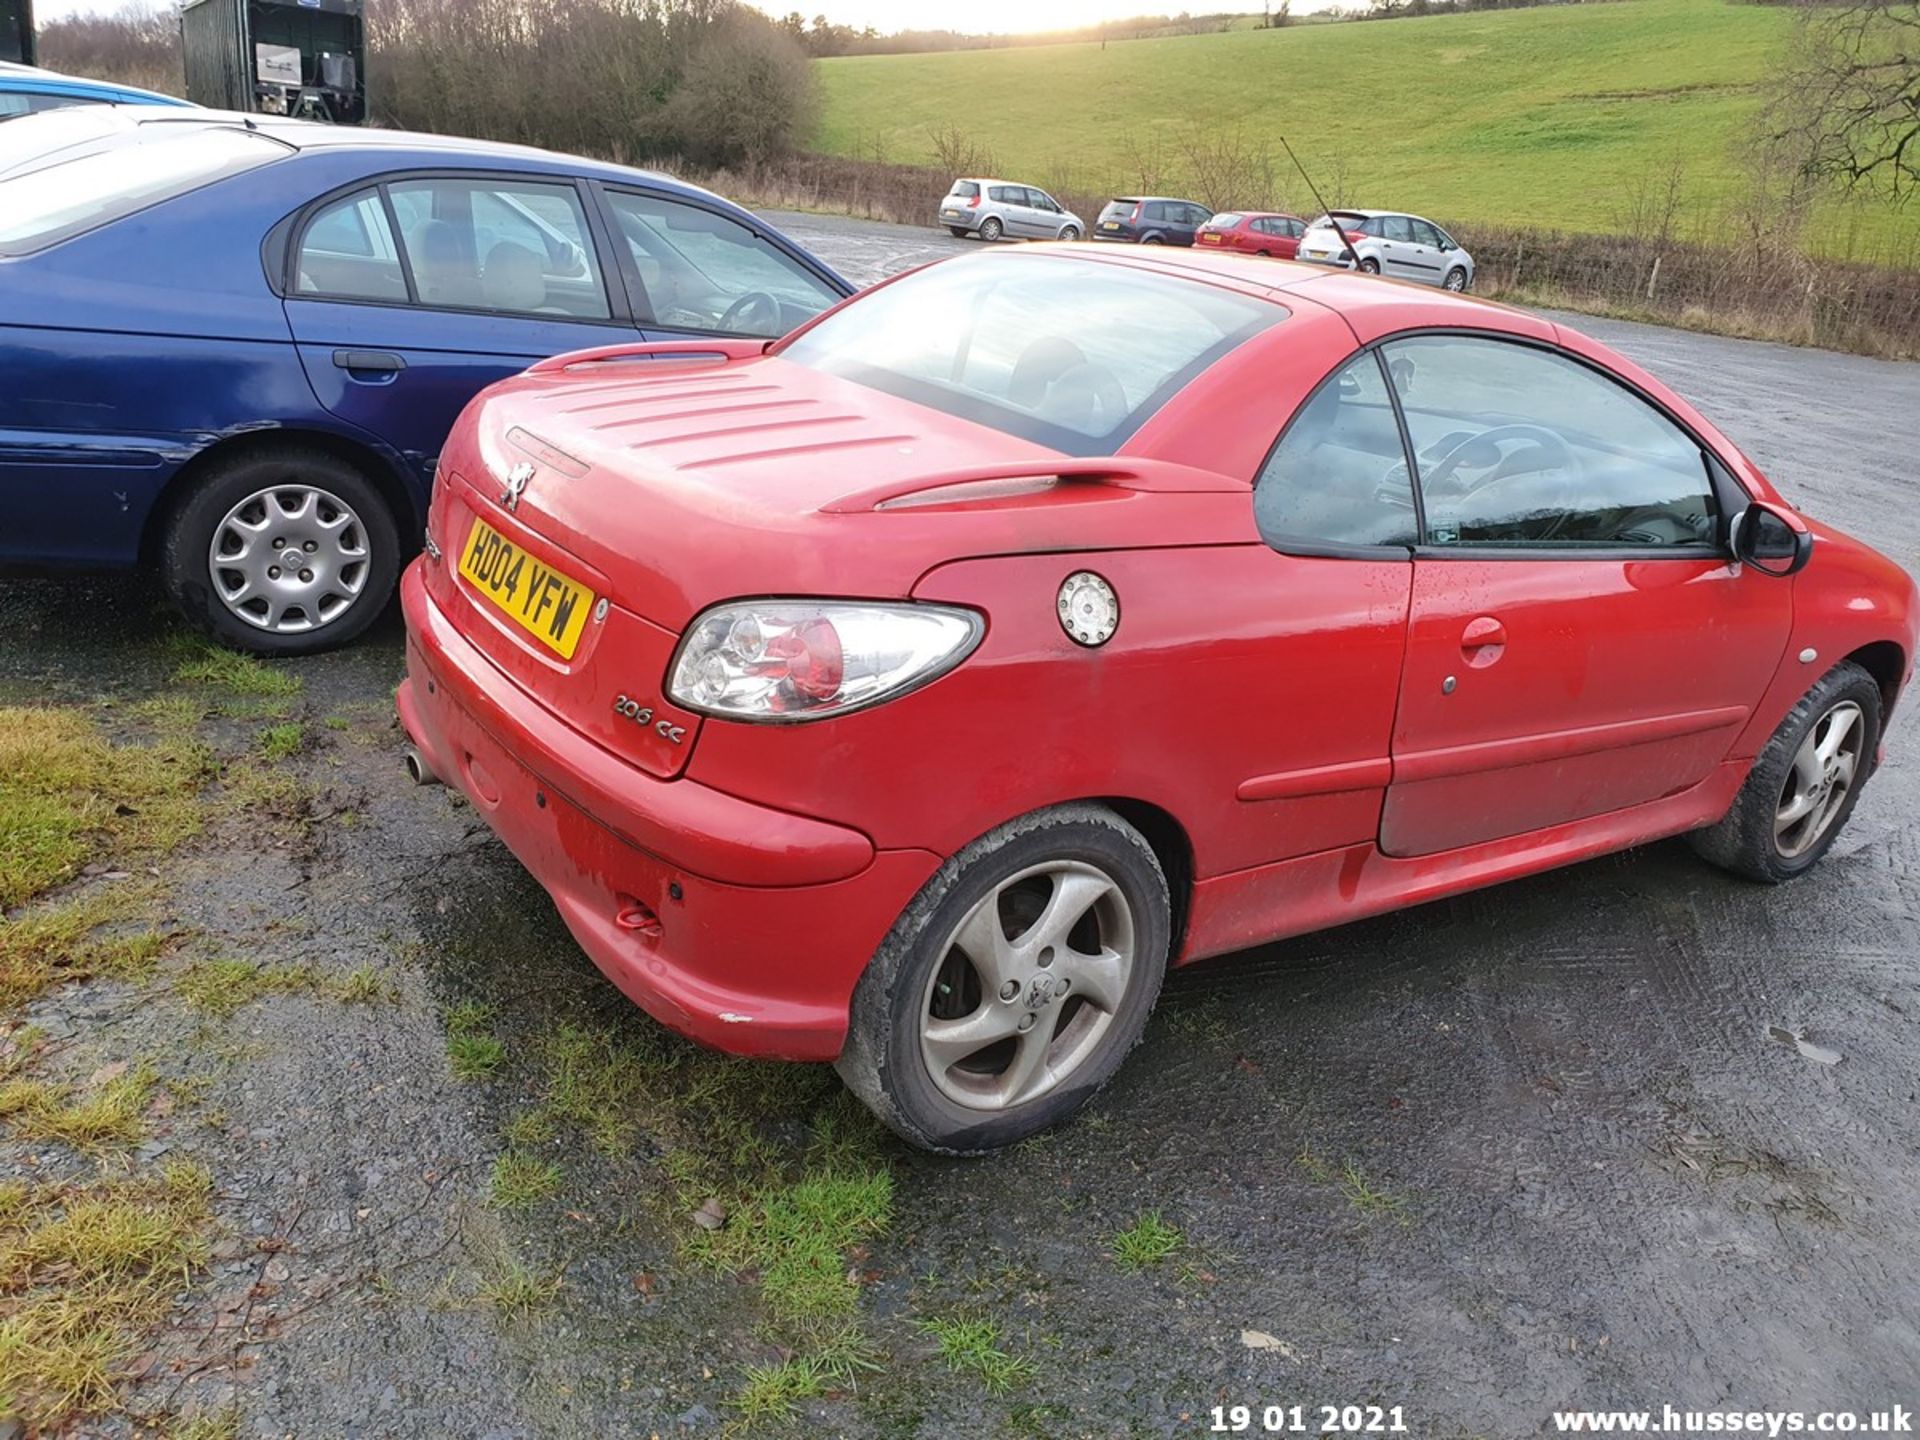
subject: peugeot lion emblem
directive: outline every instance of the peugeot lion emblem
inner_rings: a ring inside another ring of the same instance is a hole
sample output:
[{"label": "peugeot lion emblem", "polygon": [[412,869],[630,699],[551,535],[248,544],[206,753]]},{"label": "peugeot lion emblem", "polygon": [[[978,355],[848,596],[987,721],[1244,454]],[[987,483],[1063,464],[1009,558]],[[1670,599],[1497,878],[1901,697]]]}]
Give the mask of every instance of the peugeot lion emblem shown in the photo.
[{"label": "peugeot lion emblem", "polygon": [[530,462],[520,462],[508,473],[506,481],[507,487],[500,500],[510,512],[516,511],[519,501],[535,473],[535,466]]}]

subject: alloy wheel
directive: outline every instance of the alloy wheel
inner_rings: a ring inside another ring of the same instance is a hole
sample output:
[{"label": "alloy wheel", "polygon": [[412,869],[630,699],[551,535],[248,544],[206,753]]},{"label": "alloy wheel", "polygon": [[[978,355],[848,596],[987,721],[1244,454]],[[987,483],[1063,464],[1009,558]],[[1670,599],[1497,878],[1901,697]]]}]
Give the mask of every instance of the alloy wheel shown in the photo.
[{"label": "alloy wheel", "polygon": [[294,483],[255,491],[232,507],[214,530],[207,561],[214,592],[229,612],[255,628],[277,634],[309,632],[337,620],[359,600],[369,578],[371,556],[366,531],[358,513],[332,493],[311,485]]},{"label": "alloy wheel", "polygon": [[1823,839],[1843,809],[1859,774],[1865,725],[1861,706],[1850,700],[1838,703],[1821,716],[1809,730],[1788,769],[1775,812],[1773,830],[1775,846],[1782,859],[1792,860],[1807,853]]},{"label": "alloy wheel", "polygon": [[970,909],[948,937],[921,1000],[920,1047],[928,1075],[946,1098],[973,1111],[1003,1111],[1046,1095],[1097,1053],[1128,991],[1137,956],[1135,916],[1117,882],[1101,868],[1080,861],[1054,860],[1026,869],[1000,883]]}]

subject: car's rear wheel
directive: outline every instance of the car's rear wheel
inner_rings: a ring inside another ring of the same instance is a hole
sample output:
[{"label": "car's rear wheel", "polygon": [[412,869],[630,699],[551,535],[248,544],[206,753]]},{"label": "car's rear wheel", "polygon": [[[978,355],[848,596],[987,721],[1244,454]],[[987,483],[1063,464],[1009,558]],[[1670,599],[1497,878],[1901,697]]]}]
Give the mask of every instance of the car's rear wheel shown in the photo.
[{"label": "car's rear wheel", "polygon": [[1144,236],[1140,243],[1147,245],[1159,245],[1165,243],[1162,236],[1155,234]]},{"label": "car's rear wheel", "polygon": [[292,446],[238,455],[216,463],[198,478],[171,518],[159,549],[163,584],[188,620],[221,643],[262,654],[297,655],[328,649],[352,640],[377,618],[392,594],[399,569],[399,538],[388,504],[377,488],[354,466],[324,451]]},{"label": "car's rear wheel", "polygon": [[966,227],[962,226],[947,226],[951,234],[956,238],[966,238],[970,233]]},{"label": "car's rear wheel", "polygon": [[979,232],[981,239],[991,242],[1000,239],[1003,232],[1003,225],[999,218],[990,216],[981,222]]},{"label": "car's rear wheel", "polygon": [[950,1154],[982,1153],[1016,1142],[1076,1113],[1111,1076],[1140,1036],[1160,989],[1170,945],[1170,906],[1166,878],[1152,849],[1138,831],[1103,806],[1071,805],[1037,813],[1002,827],[970,845],[942,866],[892,928],[854,993],[848,1042],[836,1066],[849,1088],[895,1131],[916,1145]]},{"label": "car's rear wheel", "polygon": [[1467,288],[1467,274],[1463,267],[1454,267],[1447,272],[1443,282],[1443,288],[1449,292],[1458,293],[1464,292]]},{"label": "car's rear wheel", "polygon": [[1371,257],[1364,257],[1359,262],[1359,269],[1363,272],[1376,275],[1380,273],[1380,266],[1379,261]]},{"label": "car's rear wheel", "polygon": [[1810,870],[1829,849],[1845,825],[1872,770],[1880,737],[1882,696],[1876,680],[1856,664],[1843,661],[1813,686],[1782,722],[1756,760],[1730,810],[1720,822],[1689,837],[1697,853],[1738,875],[1766,883],[1779,883]]},{"label": "car's rear wheel", "polygon": [[1081,239],[1081,232],[1077,226],[1069,224],[1063,227],[1059,233],[1058,239],[1064,242],[1073,242]]}]

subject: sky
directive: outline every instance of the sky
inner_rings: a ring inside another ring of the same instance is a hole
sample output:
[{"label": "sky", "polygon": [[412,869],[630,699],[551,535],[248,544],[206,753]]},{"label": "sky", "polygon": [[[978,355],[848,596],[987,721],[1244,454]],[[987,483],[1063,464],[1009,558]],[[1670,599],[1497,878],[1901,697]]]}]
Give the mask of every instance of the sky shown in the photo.
[{"label": "sky", "polygon": [[[871,25],[884,32],[914,29],[956,29],[974,33],[1005,33],[1073,28],[1150,12],[1177,13],[1184,8],[1199,11],[1259,11],[1259,0],[759,0],[759,8],[779,16],[795,9],[810,19],[822,12],[835,22],[859,28]],[[123,7],[114,0],[35,0],[35,15],[42,20],[91,11],[115,11]],[[1295,0],[1297,13],[1322,8],[1331,0]]]}]

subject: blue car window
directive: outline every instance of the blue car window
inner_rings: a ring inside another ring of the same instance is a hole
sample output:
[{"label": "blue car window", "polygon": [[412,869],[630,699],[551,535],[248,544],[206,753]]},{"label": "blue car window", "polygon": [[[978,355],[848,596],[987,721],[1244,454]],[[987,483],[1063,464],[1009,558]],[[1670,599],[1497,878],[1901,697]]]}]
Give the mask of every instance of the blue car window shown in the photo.
[{"label": "blue car window", "polygon": [[0,120],[11,119],[23,115],[86,103],[76,96],[56,94],[9,92],[0,92]]},{"label": "blue car window", "polygon": [[[28,254],[163,201],[290,154],[290,147],[260,134],[235,128],[196,127],[179,131],[154,126],[116,144],[0,181],[0,254]],[[52,124],[36,120],[19,122],[24,125]]]},{"label": "blue car window", "polygon": [[567,182],[548,184],[514,178],[426,178],[393,184],[389,189],[420,305],[605,320],[611,315],[596,253],[577,191]]},{"label": "blue car window", "polygon": [[738,222],[713,211],[648,194],[609,191],[607,199],[628,246],[642,293],[633,297],[641,322],[705,333],[722,332],[770,337],[783,334],[844,298],[835,289],[773,243]]},{"label": "blue car window", "polygon": [[295,288],[298,294],[403,303],[407,300],[406,283],[385,211],[377,191],[369,189],[329,204],[310,221],[300,241]]}]

